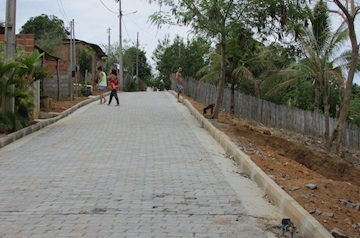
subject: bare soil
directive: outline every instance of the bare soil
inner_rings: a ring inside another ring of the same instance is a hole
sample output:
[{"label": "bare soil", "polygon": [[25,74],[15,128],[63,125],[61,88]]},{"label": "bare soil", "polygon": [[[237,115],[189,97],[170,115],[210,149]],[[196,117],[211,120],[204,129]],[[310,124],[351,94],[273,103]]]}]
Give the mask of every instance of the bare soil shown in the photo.
[{"label": "bare soil", "polygon": [[[343,158],[336,155],[327,153],[324,148],[324,141],[319,138],[314,138],[275,128],[270,128],[252,121],[232,117],[223,111],[217,120],[211,120],[214,126],[228,135],[231,140],[244,152],[272,179],[310,213],[330,232],[336,228],[349,237],[360,238],[360,211],[353,207],[347,206],[341,200],[347,201],[353,204],[360,203],[360,150],[346,148]],[[61,112],[87,98],[79,98],[73,101],[65,101],[53,102],[52,112]],[[205,106],[187,97],[194,107],[201,113]],[[304,186],[308,184],[315,184],[317,188],[313,190]]]},{"label": "bare soil", "polygon": [[64,111],[82,101],[89,99],[88,97],[77,97],[73,99],[75,100],[68,100],[56,101],[52,101],[51,106],[53,107],[49,108],[41,108],[41,111],[46,112],[60,113]]},{"label": "bare soil", "polygon": [[[346,148],[345,153],[345,158],[332,154],[326,153],[323,139],[317,138],[313,138],[303,135],[275,128],[270,128],[255,122],[243,119],[231,117],[228,113],[221,112],[217,120],[210,120],[216,128],[222,131],[244,152],[272,179],[310,213],[330,232],[336,228],[349,237],[360,237],[360,211],[355,208],[344,205],[340,200],[344,200],[355,204],[360,202],[360,150]],[[202,113],[205,106],[189,98],[187,98],[198,111]],[[317,188],[313,190],[304,186],[307,184],[315,184]]]}]

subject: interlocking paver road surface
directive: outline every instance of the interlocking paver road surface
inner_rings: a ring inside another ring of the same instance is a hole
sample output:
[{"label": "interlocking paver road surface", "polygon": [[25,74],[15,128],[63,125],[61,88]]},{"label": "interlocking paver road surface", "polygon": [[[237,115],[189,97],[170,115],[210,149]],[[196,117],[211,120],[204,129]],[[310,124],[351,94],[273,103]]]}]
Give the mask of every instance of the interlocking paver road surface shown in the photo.
[{"label": "interlocking paver road surface", "polygon": [[195,120],[184,105],[176,102],[176,98],[167,92],[139,92],[137,93],[119,93],[121,107],[101,105],[97,101],[81,108],[67,117],[0,149],[0,237],[197,237],[244,237],[248,238],[275,237],[272,226],[281,222],[276,208],[268,203],[255,183],[242,176],[220,146]]}]

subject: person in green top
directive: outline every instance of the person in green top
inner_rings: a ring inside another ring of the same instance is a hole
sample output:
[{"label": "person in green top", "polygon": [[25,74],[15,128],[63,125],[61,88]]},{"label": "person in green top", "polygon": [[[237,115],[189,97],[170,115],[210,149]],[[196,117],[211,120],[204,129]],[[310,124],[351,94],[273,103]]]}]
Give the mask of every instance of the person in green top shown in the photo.
[{"label": "person in green top", "polygon": [[[107,86],[107,77],[105,73],[106,72],[103,72],[102,66],[99,66],[97,69],[97,70],[99,74],[99,78],[98,83],[97,85],[99,90],[100,96],[100,104],[105,103],[107,101],[103,95],[106,90]],[[101,101],[104,100],[104,102]]]}]

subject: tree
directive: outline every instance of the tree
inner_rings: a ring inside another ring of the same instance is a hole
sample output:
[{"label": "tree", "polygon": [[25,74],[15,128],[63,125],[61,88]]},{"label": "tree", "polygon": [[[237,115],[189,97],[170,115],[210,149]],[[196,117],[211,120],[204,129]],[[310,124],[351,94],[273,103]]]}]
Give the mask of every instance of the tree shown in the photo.
[{"label": "tree", "polygon": [[351,123],[355,124],[358,126],[360,126],[360,86],[356,85],[358,84],[353,84],[352,97],[349,108],[349,112],[348,119]]},{"label": "tree", "polygon": [[[305,41],[303,43],[306,53],[306,58],[308,69],[313,72],[317,87],[319,87],[323,97],[325,120],[325,137],[327,144],[327,150],[339,153],[342,137],[342,133],[349,109],[351,94],[353,77],[358,65],[358,56],[359,58],[358,47],[354,57],[354,50],[351,52],[344,52],[339,55],[339,50],[344,44],[347,39],[356,32],[351,33],[350,27],[345,28],[345,23],[344,21],[335,32],[331,31],[327,13],[325,12],[327,9],[324,3],[321,0],[314,10],[312,21],[312,32],[307,32]],[[338,118],[330,139],[329,117],[330,113],[329,97],[331,96],[331,88],[337,87],[339,97],[339,105],[340,109],[339,113],[334,115]],[[344,69],[349,69],[347,81]],[[356,41],[356,36],[352,41]],[[348,78],[352,73],[352,77]]]},{"label": "tree", "polygon": [[[201,0],[197,1],[189,0],[180,1],[178,5],[172,2],[165,3],[173,7],[173,12],[177,22],[191,25],[195,33],[202,34],[209,38],[216,38],[221,50],[221,61],[220,78],[218,82],[216,99],[213,118],[217,118],[218,117],[223,91],[225,81],[226,69],[226,58],[225,54],[226,48],[226,38],[231,28],[232,24],[244,18],[246,11],[244,11],[246,5],[232,0],[228,1],[219,1],[215,0],[207,1]],[[167,18],[161,18],[159,14],[154,14],[152,17],[152,21],[159,25],[164,23]],[[159,1],[157,2],[161,3],[164,1]]]},{"label": "tree", "polygon": [[9,90],[10,86],[14,85],[22,81],[19,79],[18,75],[18,71],[21,67],[22,68],[26,69],[26,67],[23,63],[15,61],[11,61],[6,63],[0,62],[0,94],[1,92],[0,99],[0,109],[2,109],[2,106],[6,103],[5,101],[6,97],[10,92]]},{"label": "tree", "polygon": [[[307,24],[307,13],[309,12],[309,8],[307,5],[307,1],[291,0],[254,0],[250,1],[249,12],[250,10],[249,19],[250,26],[257,28],[258,34],[262,37],[262,41],[268,41],[269,35],[276,41],[292,45],[297,41],[302,26]],[[309,0],[310,4],[313,1]],[[288,37],[289,35],[294,37]]]},{"label": "tree", "polygon": [[16,71],[18,79],[15,85],[14,95],[15,99],[15,105],[16,111],[21,117],[25,119],[32,120],[32,116],[34,105],[34,95],[32,91],[33,83],[36,81],[46,78],[50,76],[50,72],[48,68],[43,67],[41,64],[41,60],[45,53],[40,53],[37,49],[33,53],[28,56],[24,57],[18,60],[26,67],[21,67]]},{"label": "tree", "polygon": [[290,91],[297,90],[296,87],[303,79],[302,75],[297,75],[301,79],[298,80],[286,72],[282,74],[283,70],[296,61],[296,49],[292,46],[288,47],[278,43],[273,43],[268,46],[260,46],[254,58],[249,60],[248,66],[257,78],[259,82],[261,91],[261,98],[278,104],[293,106],[295,105],[291,103],[293,95]]},{"label": "tree", "polygon": [[[115,43],[110,45],[106,44],[100,44],[100,45],[104,52],[109,52],[111,53],[107,55],[106,62],[105,72],[109,72],[112,69],[117,67],[119,63],[119,54],[120,50],[119,43],[117,42]],[[126,47],[123,47],[123,53],[125,48]]]},{"label": "tree", "polygon": [[357,37],[355,29],[355,22],[356,18],[360,11],[360,7],[359,3],[354,0],[347,0],[345,1],[335,0],[333,1],[339,9],[333,11],[329,11],[337,14],[341,16],[344,21],[347,25],[351,44],[351,53],[350,62],[347,68],[347,77],[346,82],[344,85],[344,96],[342,104],[340,108],[339,116],[334,129],[330,140],[331,148],[333,151],[338,153],[340,151],[340,147],[342,140],[342,136],[346,119],[349,111],[350,103],[352,92],[352,88],[354,76],[358,66],[359,58],[359,45],[357,41]]},{"label": "tree", "polygon": [[[92,68],[93,58],[95,54],[94,50],[91,47],[87,46],[85,48],[80,51],[79,61],[80,73],[83,79],[84,78],[86,81],[85,76],[85,72],[87,69],[90,73],[92,70]],[[108,69],[106,72],[107,72],[110,70]]]},{"label": "tree", "polygon": [[[344,98],[344,92],[345,74],[343,69],[347,68],[350,64],[351,52],[345,52],[341,53],[341,49],[348,37],[348,31],[345,27],[345,24],[341,24],[339,28],[335,31],[332,30],[326,4],[320,0],[310,14],[311,24],[306,28],[300,32],[300,44],[303,52],[302,58],[297,62],[287,69],[283,71],[290,80],[284,82],[287,83],[293,80],[301,80],[300,77],[314,81],[315,89],[314,105],[316,110],[320,110],[321,101],[325,118],[325,137],[327,148],[330,151],[333,144],[330,138],[330,131],[329,118],[332,109],[333,116],[337,117],[336,108],[336,104],[342,106]],[[322,95],[322,101],[319,99]]]},{"label": "tree", "polygon": [[250,83],[253,90],[254,88],[254,94],[258,97],[260,97],[260,89],[258,83],[255,78],[253,74],[248,70],[246,63],[250,57],[253,57],[256,52],[257,46],[259,42],[253,39],[253,32],[245,26],[241,22],[237,24],[237,27],[233,27],[233,31],[229,32],[228,39],[226,43],[226,58],[228,62],[227,77],[230,79],[231,89],[230,111],[232,115],[235,113],[235,88],[237,85],[240,89],[240,85],[244,85]]},{"label": "tree", "polygon": [[[174,54],[173,51],[169,36],[168,35],[162,40],[158,40],[158,44],[154,52],[153,53],[152,59],[156,62],[156,69],[159,73],[157,77],[157,80],[160,85],[161,83],[164,88],[169,89],[171,85],[170,78],[170,74],[175,71],[176,66],[180,65],[179,59],[175,56],[178,54]],[[175,42],[178,41],[178,35],[175,39]]]},{"label": "tree", "polygon": [[[252,54],[253,47],[250,42],[257,42],[252,39],[250,32],[240,27],[237,31],[234,31],[227,41],[226,46],[227,51],[226,54],[226,62],[225,77],[227,80],[226,82],[231,85],[230,88],[231,92],[230,109],[230,113],[233,115],[235,111],[235,87],[245,83],[244,81],[251,83],[252,87],[255,91],[256,96],[259,97],[260,93],[259,86],[254,76],[245,65],[245,60],[249,58],[249,53]],[[197,73],[202,78],[199,80],[213,84],[218,83],[220,77],[221,69],[221,55],[217,53],[210,54],[210,60],[209,64],[199,70]]]},{"label": "tree", "polygon": [[[31,90],[34,81],[41,79],[48,76],[48,71],[41,66],[41,59],[44,55],[37,51],[26,57],[19,57],[23,54],[18,54],[16,60],[6,63],[0,62],[0,109],[5,102],[5,94],[15,98],[15,108],[14,113],[5,113],[0,110],[0,131],[3,132],[10,132],[15,131],[29,125],[29,122],[32,121],[32,114],[34,106],[34,96]],[[15,90],[9,90],[12,85]]]},{"label": "tree", "polygon": [[64,22],[60,19],[53,15],[49,16],[45,14],[36,17],[32,17],[22,26],[20,30],[20,34],[34,34],[34,38],[36,43],[44,50],[49,53],[53,52],[55,46],[68,37],[70,33],[64,25]]},{"label": "tree", "polygon": [[135,47],[130,47],[130,48],[124,50],[123,62],[124,68],[130,77],[130,82],[133,82],[133,86],[136,83],[132,80],[136,78],[136,70],[138,67],[138,77],[136,80],[139,86],[140,81],[137,80],[143,80],[141,81],[145,82],[151,79],[151,66],[148,64],[145,52]]},{"label": "tree", "polygon": [[184,68],[184,75],[196,78],[196,72],[207,64],[208,60],[207,56],[210,46],[210,45],[207,41],[200,37],[184,42],[183,38],[176,36],[173,42],[171,43],[168,36],[163,40],[158,42],[158,45],[153,54],[153,59],[156,63],[156,69],[159,73],[158,78],[157,76],[159,82],[164,82],[165,88],[170,88],[170,80],[169,76],[177,70],[180,65]]},{"label": "tree", "polygon": [[[347,1],[347,5],[348,9],[352,9],[352,15],[342,13],[338,11],[337,13],[342,14],[348,25],[346,30],[343,25],[334,32],[330,30],[329,17],[326,13],[327,9],[321,0],[316,6],[311,16],[311,29],[305,32],[305,37],[300,41],[306,57],[299,61],[296,67],[302,69],[302,71],[307,71],[307,75],[296,73],[304,79],[314,79],[315,91],[314,104],[319,110],[322,105],[325,116],[325,124],[326,130],[325,135],[327,142],[328,149],[338,152],[342,135],[339,131],[341,120],[341,114],[346,118],[343,113],[346,103],[346,95],[350,95],[352,81],[348,78],[354,73],[350,73],[351,69],[354,71],[359,70],[359,65],[357,49],[339,54],[339,50],[345,42],[347,36],[354,36],[355,30],[352,35],[349,29],[350,22],[350,29],[354,19],[358,12],[360,7],[355,5],[354,1]],[[283,87],[286,85],[290,86],[290,82],[296,80],[296,81],[303,80],[298,77],[294,77],[294,74],[286,70],[288,80],[286,80],[270,91],[275,91],[275,88]],[[329,116],[332,115],[338,118],[336,126],[332,134],[331,138],[329,138]],[[353,49],[358,44],[355,37],[352,41]],[[297,39],[301,38],[301,28],[297,30]],[[340,105],[340,112],[336,111],[335,105]],[[338,140],[334,144],[334,139],[337,135]],[[348,73],[344,73],[344,69],[347,69]],[[357,59],[357,64],[354,63],[354,59]],[[339,4],[339,1],[333,1]],[[322,96],[322,101],[319,97]]]},{"label": "tree", "polygon": [[191,40],[188,39],[183,46],[183,50],[182,48],[180,52],[178,52],[180,60],[179,64],[177,65],[176,69],[177,71],[178,66],[182,66],[184,75],[186,75],[192,77],[196,79],[196,72],[202,67],[208,63],[208,53],[210,48],[210,44],[208,41],[201,37],[197,37]]},{"label": "tree", "polygon": [[[179,24],[179,23],[191,25],[195,34],[202,34],[211,39],[216,39],[220,49],[221,61],[221,71],[218,83],[216,99],[214,111],[214,118],[218,117],[225,79],[226,72],[226,39],[228,35],[239,21],[248,24],[252,27],[258,27],[259,30],[264,30],[267,23],[272,23],[275,27],[280,20],[280,30],[285,31],[285,26],[291,26],[295,24],[288,24],[297,21],[291,21],[288,19],[302,19],[301,6],[298,1],[281,1],[281,11],[274,11],[278,7],[277,3],[280,2],[275,0],[259,1],[210,0],[212,1],[198,0],[169,1],[159,0],[149,0],[149,2],[158,2],[160,5],[164,4],[172,7],[172,12],[175,19],[174,22],[170,15],[163,12],[154,13],[151,17],[151,21],[159,25],[166,24]],[[270,8],[274,12],[267,12]],[[272,16],[269,19],[267,13]],[[288,13],[288,9],[293,10]],[[271,32],[273,28],[267,31]]]},{"label": "tree", "polygon": [[332,35],[328,27],[323,28],[316,36],[316,27],[313,27],[313,32],[307,32],[307,37],[303,42],[306,58],[302,63],[309,71],[310,75],[312,75],[315,81],[315,109],[319,108],[320,103],[319,100],[320,92],[322,95],[324,107],[325,123],[325,132],[324,134],[328,150],[330,148],[329,133],[330,128],[329,125],[330,109],[329,98],[332,87],[342,88],[344,80],[343,78],[343,74],[339,65],[334,65],[332,58],[337,53],[339,46],[343,44],[346,39],[347,33],[343,28],[340,28]]}]

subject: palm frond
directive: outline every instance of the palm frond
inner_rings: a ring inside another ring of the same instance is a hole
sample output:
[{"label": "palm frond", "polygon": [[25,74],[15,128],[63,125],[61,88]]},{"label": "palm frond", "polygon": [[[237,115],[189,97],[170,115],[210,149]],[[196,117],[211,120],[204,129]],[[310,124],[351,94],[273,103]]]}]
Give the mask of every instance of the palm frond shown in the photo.
[{"label": "palm frond", "polygon": [[251,71],[246,67],[244,66],[239,66],[233,70],[232,75],[238,80],[244,79],[245,80],[249,81],[253,81],[255,78]]},{"label": "palm frond", "polygon": [[251,71],[246,67],[242,66],[239,66],[233,70],[232,75],[237,81],[244,80],[245,80],[253,84],[255,89],[256,95],[259,98],[261,94],[259,85]]},{"label": "palm frond", "polygon": [[210,72],[211,68],[209,65],[207,65],[203,67],[196,72],[196,76],[201,77],[204,75],[208,74]]},{"label": "palm frond", "polygon": [[338,86],[341,88],[343,88],[345,83],[345,80],[343,76],[343,72],[342,67],[339,67],[335,68],[329,71],[329,74],[334,77],[337,81]]},{"label": "palm frond", "polygon": [[297,80],[298,79],[295,78],[288,80],[280,83],[274,87],[269,90],[265,95],[266,96],[273,96],[277,94],[283,90],[293,85],[294,85]]},{"label": "palm frond", "polygon": [[219,78],[220,77],[219,72],[211,72],[207,74],[202,77],[201,77],[199,81],[204,82],[206,82],[212,84],[216,84],[218,82]]},{"label": "palm frond", "polygon": [[0,66],[0,78],[13,71],[11,70],[13,70],[17,68],[22,68],[26,69],[27,68],[23,63],[15,61],[10,61],[12,62],[9,62],[5,64]]}]

